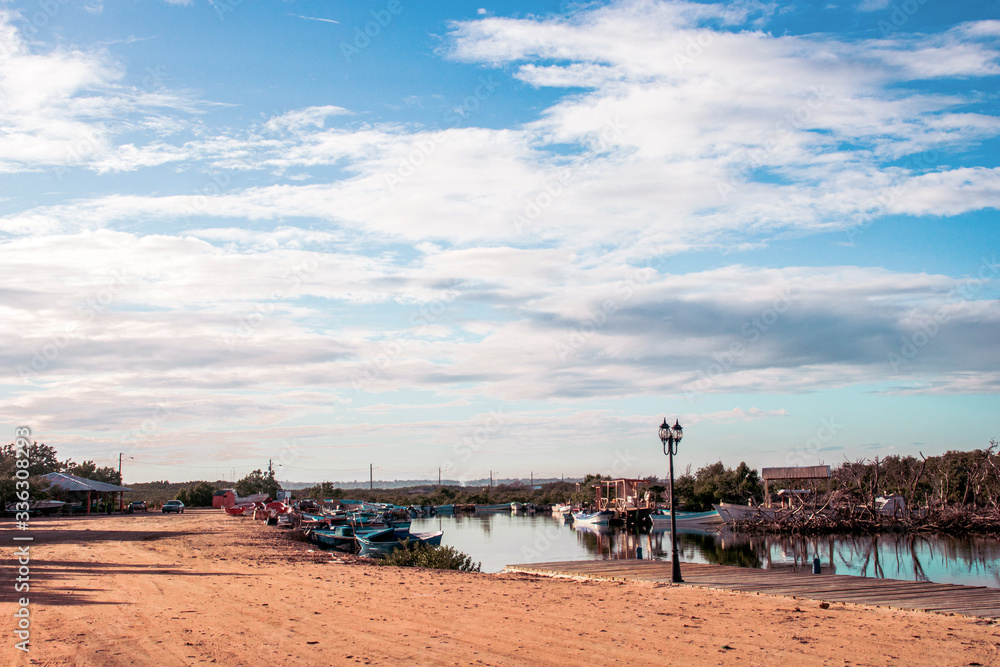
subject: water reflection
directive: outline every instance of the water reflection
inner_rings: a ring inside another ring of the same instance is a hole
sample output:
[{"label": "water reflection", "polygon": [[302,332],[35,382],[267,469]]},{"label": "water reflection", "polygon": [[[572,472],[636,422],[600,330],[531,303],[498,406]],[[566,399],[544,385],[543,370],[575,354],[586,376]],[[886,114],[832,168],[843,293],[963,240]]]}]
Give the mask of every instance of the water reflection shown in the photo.
[{"label": "water reflection", "polygon": [[[718,531],[678,530],[678,548],[683,562],[711,563],[744,567],[810,571],[814,557],[820,558],[824,572],[872,577],[1000,587],[1000,540],[981,538],[960,539],[901,534],[874,536],[753,536],[738,534],[724,528]],[[590,559],[635,559],[641,546],[644,558],[669,560],[671,548],[669,530],[658,529],[638,532],[604,526],[573,526],[546,514],[524,515],[491,514],[414,520],[412,530],[444,530],[443,543],[463,551],[482,563],[484,572],[497,572],[507,564]]]}]

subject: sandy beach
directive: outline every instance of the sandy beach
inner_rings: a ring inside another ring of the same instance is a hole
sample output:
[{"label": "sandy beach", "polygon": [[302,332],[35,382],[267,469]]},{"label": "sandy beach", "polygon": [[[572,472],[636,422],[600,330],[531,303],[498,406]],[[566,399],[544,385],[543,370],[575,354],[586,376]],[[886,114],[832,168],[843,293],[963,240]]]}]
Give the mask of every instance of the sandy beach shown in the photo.
[{"label": "sandy beach", "polygon": [[[977,619],[840,604],[822,610],[818,602],[662,585],[556,579],[519,574],[479,574],[382,567],[346,560],[286,538],[286,531],[212,510],[190,510],[182,515],[141,514],[115,517],[33,519],[25,535],[31,535],[30,593],[14,593],[16,567],[11,521],[4,524],[3,598],[9,624],[0,656],[1,664],[84,665],[336,665],[343,664],[542,665],[622,664],[627,665],[1000,665],[1000,625]],[[15,649],[13,612],[20,596],[30,598],[30,653]]]}]

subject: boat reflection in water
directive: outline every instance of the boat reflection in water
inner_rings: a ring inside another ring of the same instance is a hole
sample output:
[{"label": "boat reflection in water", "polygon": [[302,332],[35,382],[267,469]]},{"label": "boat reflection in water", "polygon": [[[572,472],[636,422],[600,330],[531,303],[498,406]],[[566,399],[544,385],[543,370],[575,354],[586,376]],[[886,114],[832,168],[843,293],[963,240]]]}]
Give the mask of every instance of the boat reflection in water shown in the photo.
[{"label": "boat reflection in water", "polygon": [[[725,526],[717,530],[678,529],[678,546],[682,561],[748,567],[810,572],[815,557],[820,558],[823,573],[988,586],[1000,589],[1000,542],[983,538],[962,539],[916,535],[897,534],[874,536],[849,536],[831,535],[815,537],[755,535],[737,534]],[[670,531],[658,528],[646,532],[627,532],[621,528],[598,527],[577,527],[577,538],[591,556],[604,559],[637,558],[637,547],[642,547],[643,558],[670,560]]]},{"label": "boat reflection in water", "polygon": [[[698,529],[677,527],[681,561],[746,567],[811,571],[813,559],[819,556],[823,573],[985,586],[1000,588],[1000,540],[981,538],[953,538],[907,534],[872,536],[832,535],[817,537],[736,534],[725,526]],[[413,519],[412,531],[444,531],[443,544],[452,546],[483,563],[483,572],[497,572],[510,564],[592,559],[634,559],[641,547],[643,558],[669,560],[671,550],[669,528],[657,527],[640,531],[597,525],[566,525],[561,518],[547,514],[491,515]]]}]

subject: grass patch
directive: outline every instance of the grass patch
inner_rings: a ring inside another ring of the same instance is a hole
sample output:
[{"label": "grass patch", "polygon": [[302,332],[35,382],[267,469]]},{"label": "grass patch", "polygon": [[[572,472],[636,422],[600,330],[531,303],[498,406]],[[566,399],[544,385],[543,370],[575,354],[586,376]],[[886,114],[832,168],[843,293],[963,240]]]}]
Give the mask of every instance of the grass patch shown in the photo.
[{"label": "grass patch", "polygon": [[481,572],[481,563],[472,561],[471,557],[449,546],[430,546],[419,543],[408,548],[397,549],[385,558],[379,561],[380,565],[404,567],[418,567],[455,570],[470,572]]}]

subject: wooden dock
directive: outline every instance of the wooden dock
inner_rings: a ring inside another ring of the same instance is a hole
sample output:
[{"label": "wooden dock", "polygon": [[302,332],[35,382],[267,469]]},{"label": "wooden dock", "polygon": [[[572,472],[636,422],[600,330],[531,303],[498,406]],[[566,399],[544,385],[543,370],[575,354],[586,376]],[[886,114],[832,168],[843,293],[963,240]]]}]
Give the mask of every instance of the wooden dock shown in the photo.
[{"label": "wooden dock", "polygon": [[[981,587],[828,574],[815,575],[808,571],[785,569],[758,569],[706,564],[682,563],[683,585],[829,602],[840,602],[995,619],[1000,618],[1000,589]],[[635,560],[617,559],[508,565],[504,571],[571,577],[582,577],[609,580],[642,581],[671,583],[671,565],[669,560]]]}]

